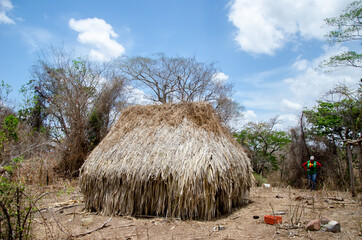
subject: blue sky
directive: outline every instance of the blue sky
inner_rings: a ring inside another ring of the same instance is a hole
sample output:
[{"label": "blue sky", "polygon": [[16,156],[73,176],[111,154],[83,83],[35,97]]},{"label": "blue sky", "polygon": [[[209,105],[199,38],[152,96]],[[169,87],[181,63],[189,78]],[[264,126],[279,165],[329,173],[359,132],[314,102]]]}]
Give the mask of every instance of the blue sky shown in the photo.
[{"label": "blue sky", "polygon": [[32,65],[36,63],[41,50],[51,45],[72,48],[80,55],[88,55],[98,61],[106,61],[114,57],[125,56],[151,56],[155,53],[162,52],[168,56],[195,57],[199,62],[215,63],[226,80],[234,85],[234,100],[245,107],[244,121],[264,121],[278,115],[285,127],[296,124],[297,116],[304,107],[311,107],[324,92],[340,82],[355,87],[362,75],[361,69],[345,68],[326,73],[317,67],[320,62],[333,54],[349,49],[356,50],[360,44],[348,44],[329,46],[323,37],[328,30],[323,21],[327,17],[338,16],[351,0],[282,0],[278,1],[260,0],[237,0],[233,1],[217,0],[121,0],[117,1],[73,0],[52,1],[44,0],[0,0],[0,79],[14,87],[12,98],[18,101],[21,97],[17,90],[31,79],[30,70]]}]

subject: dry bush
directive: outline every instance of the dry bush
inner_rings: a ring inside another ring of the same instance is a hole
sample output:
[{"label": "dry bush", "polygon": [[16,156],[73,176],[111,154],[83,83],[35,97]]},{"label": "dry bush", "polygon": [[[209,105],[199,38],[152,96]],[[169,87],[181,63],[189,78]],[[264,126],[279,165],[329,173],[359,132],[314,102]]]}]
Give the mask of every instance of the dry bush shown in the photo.
[{"label": "dry bush", "polygon": [[51,153],[45,154],[44,152],[43,156],[37,156],[27,159],[20,164],[17,173],[16,171],[17,177],[22,179],[22,181],[28,184],[33,184],[50,185],[56,183],[59,177],[55,171],[56,167],[58,164],[58,158]]},{"label": "dry bush", "polygon": [[309,160],[309,156],[315,156],[316,160],[321,163],[322,167],[318,171],[317,182],[317,186],[321,187],[323,186],[332,189],[344,190],[347,185],[348,187],[348,180],[345,179],[347,171],[347,167],[346,162],[340,159],[341,158],[335,145],[330,143],[327,139],[320,137],[314,136],[307,139],[303,139],[303,135],[299,129],[292,129],[292,140],[289,154],[285,160],[284,173],[284,180],[290,185],[294,187],[308,187],[308,182],[306,170],[301,166],[304,162]]},{"label": "dry bush", "polygon": [[284,181],[283,181],[281,173],[282,173],[282,170],[278,169],[280,170],[273,171],[268,173],[266,177],[267,181],[267,183],[269,183],[274,187],[287,187],[287,183]]},{"label": "dry bush", "polygon": [[2,152],[1,150],[0,155],[2,171],[7,171],[7,174],[13,179],[17,179],[25,182],[36,183],[49,183],[49,179],[53,178],[53,170],[54,164],[49,163],[50,156],[54,155],[56,152],[54,148],[54,144],[51,143],[46,132],[40,132],[36,131],[31,127],[17,118],[15,112],[8,112],[7,116],[1,114],[2,124],[3,124],[4,119],[11,120],[14,127],[10,130],[2,125],[1,131],[6,133],[3,137],[1,144]]},{"label": "dry bush", "polygon": [[3,143],[2,141],[3,152],[1,152],[1,165],[5,165],[10,163],[12,159],[22,157],[20,158],[26,159],[39,153],[40,152],[46,152],[53,148],[51,143],[49,142],[46,134],[41,132],[33,131],[33,129],[25,123],[20,122],[15,115],[12,115],[14,121],[18,121],[17,126],[11,134],[17,137],[7,137]]},{"label": "dry bush", "polygon": [[292,129],[291,131],[292,141],[291,139],[290,150],[289,154],[286,158],[284,164],[284,178],[287,182],[289,185],[298,187],[302,186],[302,180],[306,174],[305,171],[302,166],[304,159],[305,161],[308,159],[308,155],[306,152],[305,145],[303,144],[300,132],[299,133],[297,129]]}]

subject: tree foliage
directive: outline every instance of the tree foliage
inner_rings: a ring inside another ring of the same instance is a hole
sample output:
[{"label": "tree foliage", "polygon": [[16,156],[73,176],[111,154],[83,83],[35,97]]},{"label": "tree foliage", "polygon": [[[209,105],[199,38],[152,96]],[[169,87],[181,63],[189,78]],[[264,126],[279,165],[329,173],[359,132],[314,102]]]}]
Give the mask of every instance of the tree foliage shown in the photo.
[{"label": "tree foliage", "polygon": [[330,57],[328,60],[323,61],[323,65],[336,68],[337,67],[345,67],[349,66],[354,67],[362,67],[362,54],[357,53],[353,51],[342,52],[341,54]]},{"label": "tree foliage", "polygon": [[[326,35],[326,36],[331,44],[353,41],[361,41],[362,39],[361,30],[362,32],[362,1],[358,0],[353,2],[349,4],[340,16],[325,19],[326,24],[335,28]],[[333,56],[328,60],[324,61],[322,64],[326,66],[335,67],[351,66],[354,67],[362,67],[362,56],[359,52],[351,51],[347,51],[335,56]]]},{"label": "tree foliage", "polygon": [[254,171],[259,174],[263,173],[268,170],[274,170],[278,169],[278,155],[284,155],[280,153],[287,147],[290,142],[290,136],[287,132],[274,129],[277,122],[277,117],[270,120],[271,121],[256,123],[250,122],[238,133],[234,135],[240,143],[245,147],[252,151],[251,161]]},{"label": "tree foliage", "polygon": [[349,139],[358,139],[362,133],[362,99],[359,91],[361,90],[353,91],[343,85],[339,85],[327,93],[331,100],[325,101],[317,101],[318,104],[314,108],[303,111],[308,121],[312,124],[312,128],[313,133],[322,136],[327,136],[332,140],[343,141]]},{"label": "tree foliage", "polygon": [[329,91],[327,95],[331,99],[328,101],[318,101],[318,105],[312,109],[304,111],[307,121],[313,125],[310,130],[310,134],[313,134],[326,137],[336,145],[343,153],[348,164],[351,190],[353,195],[355,195],[355,188],[353,172],[353,163],[355,159],[352,153],[352,143],[357,143],[357,154],[359,163],[360,177],[362,181],[362,148],[361,144],[362,132],[362,105],[361,84],[359,90],[353,91],[344,85],[340,85]]},{"label": "tree foliage", "polygon": [[357,0],[359,1],[354,1],[348,5],[341,15],[337,17],[327,18],[325,20],[326,24],[335,27],[335,29],[329,32],[327,36],[332,44],[333,43],[351,41],[355,40],[360,41],[362,38],[361,32],[362,28],[362,24],[361,20],[362,16],[362,0]]}]

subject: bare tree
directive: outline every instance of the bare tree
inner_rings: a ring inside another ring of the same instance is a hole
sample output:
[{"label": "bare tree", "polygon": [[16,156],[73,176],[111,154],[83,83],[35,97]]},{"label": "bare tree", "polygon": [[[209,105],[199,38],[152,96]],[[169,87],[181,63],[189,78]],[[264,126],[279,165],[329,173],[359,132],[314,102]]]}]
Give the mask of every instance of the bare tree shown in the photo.
[{"label": "bare tree", "polygon": [[207,101],[211,103],[218,112],[222,121],[227,122],[231,118],[240,115],[241,108],[237,103],[232,100],[232,85],[222,81],[218,81],[215,77],[219,71],[217,69],[214,64],[209,64],[197,62],[195,57],[190,58],[176,57],[167,57],[163,54],[157,54],[155,58],[136,57],[132,58],[125,58],[121,60],[120,68],[130,80],[134,82],[136,86],[148,93],[152,101],[163,104],[169,102],[184,102]]},{"label": "bare tree", "polygon": [[136,57],[134,58],[125,58],[120,65],[121,69],[129,78],[135,82],[140,83],[147,89],[151,97],[154,102],[165,103],[171,98],[172,94],[175,90],[175,83],[171,77],[172,73],[170,71],[171,67],[166,65],[162,59],[155,59],[140,57]]}]

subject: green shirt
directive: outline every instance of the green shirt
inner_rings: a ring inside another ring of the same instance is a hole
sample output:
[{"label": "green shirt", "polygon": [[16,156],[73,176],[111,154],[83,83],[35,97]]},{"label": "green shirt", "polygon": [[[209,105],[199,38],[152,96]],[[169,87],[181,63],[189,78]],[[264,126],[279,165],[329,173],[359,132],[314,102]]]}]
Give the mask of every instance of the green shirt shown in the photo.
[{"label": "green shirt", "polygon": [[316,161],[313,161],[313,163],[309,163],[312,161],[308,161],[307,164],[307,173],[311,175],[317,173],[317,165]]}]

